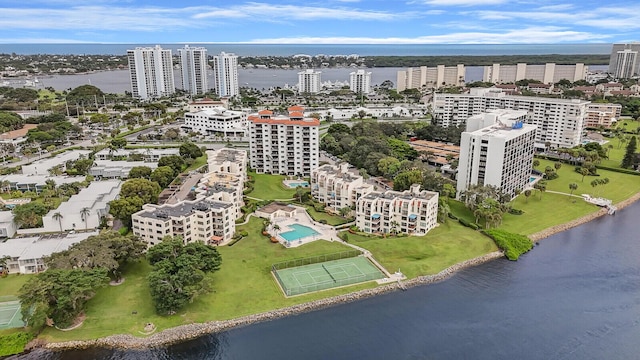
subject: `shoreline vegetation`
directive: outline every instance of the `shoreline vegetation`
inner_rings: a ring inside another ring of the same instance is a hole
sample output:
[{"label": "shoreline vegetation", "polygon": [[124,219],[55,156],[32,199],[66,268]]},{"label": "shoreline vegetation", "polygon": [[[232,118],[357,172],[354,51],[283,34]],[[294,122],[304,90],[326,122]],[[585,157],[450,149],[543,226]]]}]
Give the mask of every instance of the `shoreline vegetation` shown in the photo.
[{"label": "shoreline vegetation", "polygon": [[[257,323],[318,310],[341,304],[352,302],[400,290],[405,290],[409,288],[437,283],[445,280],[462,270],[489,262],[504,257],[504,253],[500,251],[494,251],[453,265],[433,275],[419,276],[415,278],[366,289],[264,312],[227,320],[188,324],[166,329],[147,337],[137,337],[127,334],[118,334],[91,340],[57,342],[47,343],[42,347],[54,351],[91,348],[95,347],[125,349],[139,349],[160,347],[194,339],[203,336]],[[536,243],[553,235],[586,223],[608,214],[604,208],[563,224],[557,225],[529,235],[530,240]],[[640,191],[630,197],[615,204],[619,211],[640,199]]]}]

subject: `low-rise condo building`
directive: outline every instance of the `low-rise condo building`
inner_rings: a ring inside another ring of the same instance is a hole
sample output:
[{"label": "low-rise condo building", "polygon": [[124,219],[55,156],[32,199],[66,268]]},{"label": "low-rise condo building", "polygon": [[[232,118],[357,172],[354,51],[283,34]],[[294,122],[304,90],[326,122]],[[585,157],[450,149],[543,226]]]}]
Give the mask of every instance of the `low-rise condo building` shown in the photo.
[{"label": "low-rise condo building", "polygon": [[248,131],[248,127],[247,116],[244,112],[228,110],[223,107],[217,107],[213,108],[205,108],[196,112],[185,113],[184,117],[185,121],[183,128],[205,135],[213,135],[239,137],[243,137],[247,135]]},{"label": "low-rise condo building", "polygon": [[596,128],[600,127],[609,128],[618,120],[621,114],[622,107],[620,104],[610,103],[592,103],[588,105],[585,120],[585,127]]},{"label": "low-rise condo building", "polygon": [[354,206],[357,200],[362,196],[374,191],[374,186],[365,182],[363,177],[359,173],[357,169],[353,168],[347,163],[343,163],[338,165],[325,164],[313,170],[310,177],[311,195],[318,201],[324,203],[326,207],[337,214],[342,208]]},{"label": "low-rise condo building", "polygon": [[152,246],[160,242],[166,236],[180,236],[185,243],[199,241],[209,244],[218,244],[230,240],[235,232],[235,226],[234,205],[229,202],[223,202],[206,199],[200,199],[193,201],[184,201],[171,205],[163,205],[145,204],[143,209],[133,214],[132,219],[133,233],[148,244],[148,246]]},{"label": "low-rise condo building", "polygon": [[318,168],[319,154],[319,130],[320,120],[313,118],[303,116],[304,108],[297,106],[289,108],[289,116],[275,116],[271,110],[263,110],[254,115],[249,116],[250,126],[250,165],[258,173],[281,174],[295,176],[309,176],[312,169]]},{"label": "low-rise condo building", "polygon": [[424,190],[420,191],[420,184],[413,184],[410,189],[402,192],[389,190],[384,192],[372,192],[359,198],[356,205],[356,226],[362,231],[370,233],[404,233],[414,235],[424,235],[437,225],[438,201],[438,193]]},{"label": "low-rise condo building", "polygon": [[519,191],[524,189],[530,181],[531,166],[535,149],[534,142],[537,126],[523,123],[527,115],[526,111],[500,110],[494,110],[490,112],[470,117],[467,123],[466,131],[461,134],[461,145],[457,181],[457,191],[458,197],[472,185],[491,185],[497,187],[504,193],[513,196]]}]

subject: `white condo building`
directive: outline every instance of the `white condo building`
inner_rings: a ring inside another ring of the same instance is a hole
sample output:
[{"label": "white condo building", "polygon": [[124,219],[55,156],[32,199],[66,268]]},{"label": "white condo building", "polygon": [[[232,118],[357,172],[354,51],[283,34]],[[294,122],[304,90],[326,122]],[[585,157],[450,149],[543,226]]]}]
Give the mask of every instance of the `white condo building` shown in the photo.
[{"label": "white condo building", "polygon": [[621,116],[622,105],[614,103],[590,103],[587,108],[587,111],[585,119],[585,127],[596,128],[601,126],[607,128],[611,127]]},{"label": "white condo building", "polygon": [[464,65],[460,64],[456,66],[447,67],[443,65],[438,65],[434,67],[423,66],[415,68],[410,68],[403,70],[397,72],[397,80],[396,87],[398,92],[408,89],[419,89],[426,88],[430,89],[439,88],[443,86],[463,86],[465,83],[466,70]]},{"label": "white condo building", "polygon": [[138,47],[133,50],[128,50],[127,53],[132,93],[133,97],[145,100],[172,95],[175,91],[172,54],[170,49],[163,49],[158,45],[154,47]]},{"label": "white condo building", "polygon": [[229,202],[235,205],[234,213],[235,219],[242,216],[241,208],[244,206],[243,196],[244,184],[246,177],[248,157],[246,151],[240,150],[223,148],[223,149],[207,151],[208,167],[209,172],[203,176],[198,185],[196,192],[203,195],[211,200]]},{"label": "white condo building", "polygon": [[519,80],[528,79],[536,80],[540,81],[544,84],[552,84],[564,79],[574,82],[580,80],[585,80],[588,73],[588,67],[581,63],[577,63],[574,65],[559,65],[554,63],[550,63],[537,65],[531,65],[524,63],[519,63],[515,65],[507,65],[495,64],[488,66],[484,66],[483,75],[483,81],[498,84],[514,83]]},{"label": "white condo building", "polygon": [[234,205],[229,202],[222,202],[205,199],[200,199],[193,201],[184,201],[171,205],[166,204],[161,206],[152,204],[143,205],[143,209],[132,215],[132,221],[133,233],[150,246],[157,244],[166,236],[179,236],[186,242],[201,241],[208,244],[224,242],[231,239],[235,232],[235,226]]},{"label": "white condo building", "polygon": [[181,73],[182,89],[193,95],[205,94],[208,90],[207,68],[208,66],[207,49],[203,47],[189,47],[189,45],[185,45],[185,47],[178,50],[181,68]]},{"label": "white condo building", "polygon": [[311,194],[316,200],[325,204],[325,206],[335,213],[338,213],[342,208],[354,206],[357,200],[362,196],[374,191],[374,186],[365,182],[363,177],[359,173],[357,169],[353,168],[347,163],[335,165],[326,164],[312,170],[310,178]]},{"label": "white condo building", "polygon": [[527,114],[525,122],[537,126],[536,139],[536,148],[545,148],[547,142],[553,147],[573,147],[581,144],[581,137],[584,129],[587,106],[590,102],[576,99],[561,99],[540,97],[518,96],[506,95],[502,89],[494,88],[472,88],[468,94],[448,94],[438,93],[434,94],[432,107],[435,120],[442,126],[453,126],[464,125],[469,117],[495,109],[525,110]]},{"label": "white condo building", "polygon": [[371,72],[368,72],[362,69],[350,73],[350,90],[357,94],[366,94],[370,93],[371,87]]},{"label": "white condo building", "polygon": [[394,191],[372,192],[359,198],[356,205],[356,226],[362,231],[370,233],[403,233],[420,236],[425,234],[437,225],[438,201],[438,193],[424,190],[420,191],[420,184],[413,184],[410,189],[402,192]]},{"label": "white condo building", "polygon": [[631,43],[627,44],[613,44],[610,58],[609,69],[609,73],[615,77],[621,79],[634,77],[632,76],[640,75],[640,56],[637,55],[640,51],[640,43]]},{"label": "white condo building", "polygon": [[535,125],[523,124],[527,117],[527,111],[503,110],[495,110],[470,117],[467,123],[466,131],[461,134],[461,144],[457,180],[457,192],[458,196],[472,185],[490,185],[498,187],[503,193],[514,196],[518,190],[523,190],[530,181],[531,168],[534,152],[534,140],[537,127]]},{"label": "white condo building", "polygon": [[248,116],[250,132],[250,165],[256,172],[297,176],[309,176],[312,169],[318,168],[319,156],[319,127],[320,123],[319,119],[305,117],[303,113],[304,109],[298,106],[289,107],[289,116],[274,116],[271,110],[262,110],[257,114]]},{"label": "white condo building", "polygon": [[243,137],[248,135],[248,124],[246,112],[238,111],[229,110],[223,107],[215,107],[213,108],[205,108],[195,112],[189,112],[184,115],[185,122],[182,127],[204,135],[215,135],[219,134],[223,136]]},{"label": "white condo building", "polygon": [[230,97],[239,96],[238,65],[238,57],[232,53],[221,52],[221,54],[214,56],[213,63],[213,69],[215,85],[215,90],[220,97]]},{"label": "white condo building", "polygon": [[321,73],[320,71],[316,71],[312,69],[308,69],[298,73],[298,91],[301,93],[316,93],[320,92],[322,88]]}]

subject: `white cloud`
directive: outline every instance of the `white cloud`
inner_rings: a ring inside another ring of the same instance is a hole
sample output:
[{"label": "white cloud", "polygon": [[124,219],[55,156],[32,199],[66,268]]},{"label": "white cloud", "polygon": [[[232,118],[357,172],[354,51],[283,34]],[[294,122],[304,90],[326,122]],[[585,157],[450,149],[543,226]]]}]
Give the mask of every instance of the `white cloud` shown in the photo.
[{"label": "white cloud", "polygon": [[536,27],[502,32],[462,32],[439,35],[423,36],[411,38],[397,37],[378,38],[368,37],[297,37],[262,39],[257,39],[247,42],[255,44],[454,44],[541,44],[587,42],[600,42],[608,39],[608,35],[603,35],[560,29],[551,27],[547,28],[540,28]]},{"label": "white cloud", "polygon": [[283,5],[260,3],[248,3],[246,4],[233,6],[226,8],[216,8],[194,15],[195,19],[208,18],[250,18],[262,21],[269,21],[273,19],[278,21],[289,20],[309,20],[326,19],[349,20],[390,20],[406,18],[407,14],[368,10],[345,8],[318,7],[310,6]]},{"label": "white cloud", "polygon": [[82,41],[73,39],[61,38],[0,38],[0,44],[13,44],[20,43],[43,44],[49,44],[47,43],[55,44],[82,43],[86,43],[86,41]]},{"label": "white cloud", "polygon": [[475,6],[494,5],[498,5],[510,2],[512,0],[426,0],[422,2],[427,5],[438,6]]}]

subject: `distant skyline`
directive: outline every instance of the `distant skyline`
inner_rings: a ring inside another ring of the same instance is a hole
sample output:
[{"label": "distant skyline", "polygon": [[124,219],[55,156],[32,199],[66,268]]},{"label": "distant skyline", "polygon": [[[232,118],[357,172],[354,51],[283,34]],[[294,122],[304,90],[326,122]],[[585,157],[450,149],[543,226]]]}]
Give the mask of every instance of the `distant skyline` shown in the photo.
[{"label": "distant skyline", "polygon": [[190,43],[307,44],[532,44],[633,42],[640,40],[640,3],[627,0],[596,1],[502,0],[334,0],[315,1],[287,0],[252,1],[94,0],[84,4],[75,0],[3,0],[0,6],[0,43]]}]

